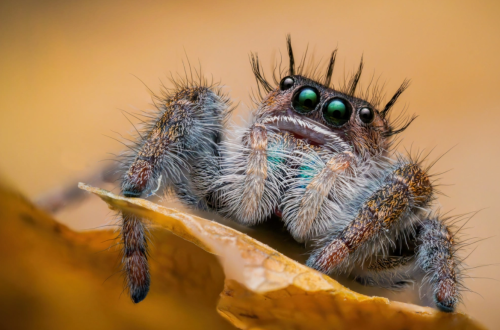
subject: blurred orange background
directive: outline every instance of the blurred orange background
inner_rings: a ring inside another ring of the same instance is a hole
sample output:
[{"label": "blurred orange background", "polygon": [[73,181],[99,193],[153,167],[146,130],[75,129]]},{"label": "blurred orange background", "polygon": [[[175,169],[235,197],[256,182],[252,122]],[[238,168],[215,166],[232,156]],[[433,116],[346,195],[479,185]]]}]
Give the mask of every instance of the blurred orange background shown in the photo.
[{"label": "blurred orange background", "polygon": [[[469,267],[488,266],[471,269],[465,282],[472,292],[465,292],[461,309],[491,328],[500,328],[499,297],[500,228],[500,175],[497,170],[500,159],[500,94],[497,90],[500,86],[500,2],[496,1],[293,1],[143,1],[99,1],[77,2],[51,1],[1,1],[0,6],[0,171],[31,199],[36,199],[54,189],[81,181],[104,166],[103,160],[114,157],[106,153],[118,153],[125,147],[105,135],[121,138],[114,131],[125,135],[132,132],[132,126],[118,109],[132,111],[152,109],[150,94],[142,82],[154,91],[159,92],[160,80],[167,83],[170,72],[182,72],[186,54],[193,63],[200,61],[206,75],[222,82],[235,101],[240,102],[235,118],[246,117],[252,105],[249,94],[255,84],[248,60],[249,51],[258,52],[266,69],[270,69],[275,57],[285,50],[285,35],[290,32],[297,56],[301,54],[308,44],[317,59],[326,59],[334,48],[339,47],[334,82],[356,66],[362,54],[365,60],[365,83],[373,73],[385,81],[388,94],[394,91],[405,78],[411,78],[412,84],[399,103],[399,109],[409,105],[409,112],[419,116],[406,132],[399,148],[435,149],[431,156],[435,159],[453,147],[435,166],[436,173],[452,170],[441,175],[443,184],[453,184],[440,188],[448,197],[439,198],[442,209],[457,214],[481,210],[467,225],[468,236],[487,239],[475,245],[476,249],[467,260]],[[61,212],[59,219],[74,229],[92,228],[108,222],[106,206],[100,204],[94,208]]]}]

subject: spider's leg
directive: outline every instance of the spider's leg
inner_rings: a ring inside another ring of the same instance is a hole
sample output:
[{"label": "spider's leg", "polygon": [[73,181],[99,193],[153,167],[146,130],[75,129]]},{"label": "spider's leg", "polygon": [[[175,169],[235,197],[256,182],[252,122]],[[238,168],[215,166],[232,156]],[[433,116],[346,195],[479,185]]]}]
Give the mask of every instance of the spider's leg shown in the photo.
[{"label": "spider's leg", "polygon": [[310,151],[299,158],[296,174],[292,180],[283,202],[283,219],[293,237],[298,241],[304,241],[326,231],[332,218],[341,211],[338,205],[334,200],[341,201],[346,199],[344,193],[350,188],[345,179],[353,176],[356,170],[356,157],[349,151],[336,153],[325,163],[318,153]]},{"label": "spider's leg", "polygon": [[189,179],[189,175],[183,172],[189,172],[193,163],[200,159],[215,158],[218,149],[225,120],[229,110],[227,97],[221,95],[217,87],[203,87],[194,86],[181,88],[164,100],[159,118],[151,124],[145,137],[139,142],[138,151],[128,166],[122,181],[123,194],[128,197],[140,197],[143,192],[153,189],[157,183],[158,178],[163,175],[168,185],[181,182],[183,178]]},{"label": "spider's leg", "polygon": [[453,312],[458,304],[460,297],[458,288],[459,284],[459,261],[456,256],[456,249],[453,235],[445,224],[436,217],[422,221],[417,239],[418,239],[417,254],[417,264],[426,274],[425,280],[431,285],[436,305],[441,311],[448,312]]},{"label": "spider's leg", "polygon": [[[182,87],[166,97],[161,106],[159,118],[149,126],[145,136],[138,142],[137,151],[132,157],[122,181],[123,194],[128,197],[140,197],[143,193],[155,188],[160,177],[185,201],[195,204],[203,200],[208,192],[197,188],[196,184],[191,179],[190,173],[194,163],[205,161],[208,172],[216,173],[218,149],[225,118],[228,112],[228,100],[214,87],[190,85]],[[123,212],[122,217],[123,221],[121,234],[123,246],[123,266],[126,276],[131,298],[136,303],[144,299],[149,290],[150,280],[149,269],[147,261],[147,240],[144,223],[139,217]],[[210,181],[216,181],[215,177]]]},{"label": "spider's leg", "polygon": [[285,165],[289,148],[293,148],[291,140],[284,136],[270,131],[263,125],[256,123],[250,127],[239,144],[226,147],[227,153],[222,159],[220,183],[221,188],[219,195],[225,207],[222,212],[240,222],[246,225],[253,225],[263,221],[275,212],[279,204],[284,185],[284,179],[286,175]]},{"label": "spider's leg", "polygon": [[409,161],[401,161],[384,179],[374,185],[356,207],[352,217],[345,226],[324,239],[323,246],[312,254],[307,262],[308,265],[323,272],[328,273],[348,266],[351,255],[355,260],[364,259],[369,255],[380,252],[389,245],[395,243],[391,240],[416,224],[420,219],[413,213],[426,206],[432,198],[433,190],[427,173],[419,167],[419,165]]}]

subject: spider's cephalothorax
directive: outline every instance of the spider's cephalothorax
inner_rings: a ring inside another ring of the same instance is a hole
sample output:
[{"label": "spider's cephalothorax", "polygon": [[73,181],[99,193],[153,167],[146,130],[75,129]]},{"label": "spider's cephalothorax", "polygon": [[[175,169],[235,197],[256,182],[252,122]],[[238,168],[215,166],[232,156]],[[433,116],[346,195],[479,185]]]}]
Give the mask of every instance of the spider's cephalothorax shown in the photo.
[{"label": "spider's cephalothorax", "polygon": [[[253,124],[244,129],[240,137],[231,142],[225,139],[227,118],[232,108],[229,99],[220,92],[219,86],[207,84],[204,80],[187,79],[160,98],[159,114],[146,129],[146,134],[140,137],[136,150],[127,161],[122,186],[124,196],[138,197],[154,188],[160,178],[184,203],[197,208],[215,211],[248,226],[265,221],[274,215],[280,217],[292,236],[299,242],[312,242],[316,248],[309,257],[308,265],[325,273],[348,272],[363,284],[399,288],[411,282],[416,272],[424,273],[432,291],[436,305],[441,311],[454,312],[459,300],[459,265],[454,237],[442,219],[428,211],[435,193],[426,168],[422,168],[420,162],[391,152],[391,137],[406,128],[411,121],[396,129],[389,118],[391,108],[408,85],[405,81],[386,105],[380,106],[380,91],[374,87],[362,96],[356,92],[363,66],[338,89],[330,84],[337,52],[333,54],[322,77],[304,73],[304,61],[296,68],[290,39],[288,39],[289,66],[287,72],[280,71],[274,87],[264,78],[256,55],[250,59],[260,92],[266,92],[258,101]],[[124,246],[124,265],[132,299],[137,303],[146,297],[150,282],[147,261],[147,242],[142,221],[131,214],[123,214],[122,239]]]}]

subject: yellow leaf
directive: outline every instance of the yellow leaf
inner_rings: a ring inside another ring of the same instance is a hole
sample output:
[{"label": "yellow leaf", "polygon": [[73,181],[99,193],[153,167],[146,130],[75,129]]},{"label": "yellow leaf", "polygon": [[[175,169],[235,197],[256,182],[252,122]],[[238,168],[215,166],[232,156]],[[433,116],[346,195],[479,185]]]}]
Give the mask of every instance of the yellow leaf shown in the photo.
[{"label": "yellow leaf", "polygon": [[[238,328],[245,329],[425,329],[483,329],[483,327],[463,313],[446,314],[430,308],[391,301],[385,298],[365,296],[349,290],[331,278],[292,260],[264,244],[257,241],[242,233],[218,223],[178,212],[142,199],[133,199],[117,196],[105,190],[80,184],[79,187],[100,196],[113,210],[126,210],[149,220],[155,235],[164,229],[197,245],[206,251],[217,256],[223,268],[225,276],[224,286],[217,308],[218,312]],[[163,280],[152,274],[153,283]],[[152,251],[153,260],[157,251]],[[160,261],[156,260],[156,268]]]},{"label": "yellow leaf", "polygon": [[48,329],[52,330],[109,329],[133,330],[142,329],[235,329],[229,323],[217,314],[216,309],[219,293],[223,290],[224,275],[216,257],[163,229],[150,231],[156,240],[152,246],[151,271],[154,281],[147,299],[139,304],[133,304],[124,291],[123,277],[120,272],[121,255],[116,230],[97,230],[76,232],[57,222],[17,192],[5,186],[0,179],[0,329]]}]

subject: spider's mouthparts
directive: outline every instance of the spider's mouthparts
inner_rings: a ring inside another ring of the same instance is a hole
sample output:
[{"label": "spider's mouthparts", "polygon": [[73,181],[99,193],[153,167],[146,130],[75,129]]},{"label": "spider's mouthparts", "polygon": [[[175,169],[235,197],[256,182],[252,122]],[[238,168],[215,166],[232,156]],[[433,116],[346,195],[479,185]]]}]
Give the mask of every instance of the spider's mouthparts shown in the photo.
[{"label": "spider's mouthparts", "polygon": [[272,130],[273,128],[279,131],[285,131],[291,133],[298,138],[305,140],[313,144],[322,145],[331,144],[348,147],[347,143],[341,139],[338,135],[327,127],[309,118],[300,116],[301,117],[288,113],[285,115],[280,115],[267,117],[260,123],[267,126]]}]

